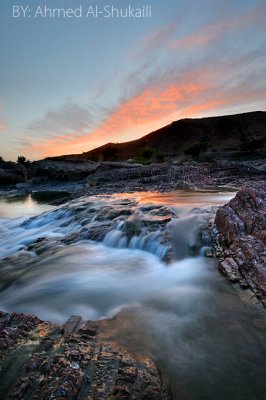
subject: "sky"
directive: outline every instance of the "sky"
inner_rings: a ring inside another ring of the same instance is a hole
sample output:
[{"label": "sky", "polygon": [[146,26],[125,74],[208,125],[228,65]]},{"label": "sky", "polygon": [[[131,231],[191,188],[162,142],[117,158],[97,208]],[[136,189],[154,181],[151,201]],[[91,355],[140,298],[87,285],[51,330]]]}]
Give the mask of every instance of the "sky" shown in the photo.
[{"label": "sky", "polygon": [[[1,156],[6,160],[16,160],[19,154],[33,160],[55,155],[81,153],[109,142],[123,142],[138,138],[175,120],[183,118],[212,116],[261,110],[266,111],[266,0],[130,0],[25,0],[0,0],[0,124]],[[100,13],[97,17],[87,11],[103,10],[112,5],[125,13],[130,4],[134,11],[143,6],[151,7],[151,17],[112,18]],[[49,14],[44,15],[44,7],[82,9],[82,17],[65,18],[61,17],[49,18]],[[13,15],[13,6],[29,7],[24,18],[21,8],[19,17]],[[44,16],[35,13],[40,9]]]}]

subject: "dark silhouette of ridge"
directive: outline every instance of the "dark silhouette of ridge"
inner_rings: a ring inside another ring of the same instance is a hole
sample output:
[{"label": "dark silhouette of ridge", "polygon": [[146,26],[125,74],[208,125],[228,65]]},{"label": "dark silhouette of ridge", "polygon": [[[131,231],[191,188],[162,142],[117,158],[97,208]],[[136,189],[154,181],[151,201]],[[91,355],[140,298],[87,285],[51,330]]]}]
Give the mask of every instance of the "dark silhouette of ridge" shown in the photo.
[{"label": "dark silhouette of ridge", "polygon": [[148,152],[151,159],[164,156],[169,157],[175,157],[184,155],[187,148],[192,144],[198,142],[204,142],[208,144],[208,153],[215,157],[215,154],[225,156],[231,154],[238,154],[250,152],[258,154],[264,154],[264,144],[266,140],[266,112],[262,111],[257,111],[240,114],[193,119],[188,118],[175,121],[170,124],[142,137],[139,139],[122,143],[108,143],[92,150],[81,154],[59,156],[48,158],[55,160],[83,161],[87,160],[98,161],[125,161],[129,159],[133,159],[137,160],[141,155]]}]

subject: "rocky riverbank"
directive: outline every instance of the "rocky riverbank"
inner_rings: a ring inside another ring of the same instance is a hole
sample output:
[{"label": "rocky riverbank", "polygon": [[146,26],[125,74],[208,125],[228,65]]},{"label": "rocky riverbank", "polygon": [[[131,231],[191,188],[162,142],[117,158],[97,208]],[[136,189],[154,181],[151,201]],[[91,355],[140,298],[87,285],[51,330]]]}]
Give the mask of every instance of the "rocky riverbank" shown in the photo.
[{"label": "rocky riverbank", "polygon": [[229,203],[218,209],[215,221],[218,231],[218,241],[221,246],[221,250],[219,261],[219,270],[233,283],[239,283],[242,288],[250,288],[261,302],[266,306],[266,186],[253,186],[247,187],[243,187]]},{"label": "rocky riverbank", "polygon": [[137,358],[125,349],[113,343],[97,341],[97,323],[86,322],[79,330],[77,328],[80,318],[72,318],[63,327],[57,327],[50,323],[42,321],[33,315],[19,314],[9,314],[0,312],[0,361],[1,365],[0,390],[2,399],[22,399],[26,400],[36,398],[41,400],[54,399],[143,399],[166,400],[172,398],[169,389],[162,381],[160,374],[152,360],[148,357]]},{"label": "rocky riverbank", "polygon": [[[14,163],[3,163],[0,172],[0,182],[2,190],[12,190],[17,193],[27,193],[39,191],[61,191],[68,192],[72,198],[77,198],[83,195],[108,194],[121,192],[154,191],[166,192],[181,189],[204,190],[236,190],[243,186],[255,183],[260,184],[264,182],[266,174],[265,160],[233,161],[226,161],[198,163],[193,161],[175,161],[146,165],[121,162],[96,162],[80,160],[70,161],[51,160],[47,159],[32,163],[27,169]],[[13,175],[17,178],[14,182]]]}]

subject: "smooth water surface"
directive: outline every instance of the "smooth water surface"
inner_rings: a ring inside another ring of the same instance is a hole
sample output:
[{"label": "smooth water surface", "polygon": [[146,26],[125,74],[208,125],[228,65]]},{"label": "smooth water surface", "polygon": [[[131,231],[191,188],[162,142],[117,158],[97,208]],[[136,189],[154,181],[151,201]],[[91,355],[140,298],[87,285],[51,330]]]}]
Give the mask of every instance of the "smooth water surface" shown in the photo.
[{"label": "smooth water surface", "polygon": [[51,206],[44,204],[40,204],[33,198],[31,194],[26,196],[6,197],[0,197],[0,218],[8,218],[27,217],[38,214],[44,211],[51,209]]}]

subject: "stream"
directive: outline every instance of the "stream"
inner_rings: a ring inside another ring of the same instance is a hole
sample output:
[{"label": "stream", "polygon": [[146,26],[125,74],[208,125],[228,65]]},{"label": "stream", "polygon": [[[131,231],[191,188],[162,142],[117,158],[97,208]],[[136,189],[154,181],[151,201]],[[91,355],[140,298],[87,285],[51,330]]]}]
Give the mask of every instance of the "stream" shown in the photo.
[{"label": "stream", "polygon": [[113,318],[102,338],[120,343],[139,355],[147,354],[152,356],[164,375],[170,381],[174,399],[191,400],[209,399],[214,400],[264,400],[266,391],[266,328],[265,311],[260,305],[250,301],[246,292],[232,286],[218,271],[216,259],[203,256],[211,243],[207,228],[213,218],[216,208],[230,200],[235,193],[220,192],[187,192],[182,191],[163,194],[149,192],[86,197],[55,207],[47,203],[48,197],[29,195],[22,197],[0,197],[0,310],[35,314],[40,318],[62,325],[71,315],[80,315],[85,319],[95,320]]}]

